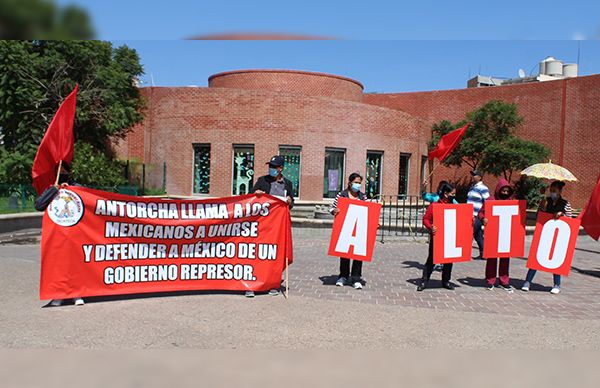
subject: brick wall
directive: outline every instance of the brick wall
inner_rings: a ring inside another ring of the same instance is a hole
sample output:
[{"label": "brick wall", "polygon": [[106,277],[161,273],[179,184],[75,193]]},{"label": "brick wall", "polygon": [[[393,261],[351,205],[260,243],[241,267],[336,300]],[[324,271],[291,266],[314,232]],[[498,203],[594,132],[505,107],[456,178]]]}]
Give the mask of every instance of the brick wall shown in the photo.
[{"label": "brick wall", "polygon": [[143,124],[135,128],[126,141],[119,143],[117,151],[122,159],[133,155],[140,145],[126,144],[144,142],[144,160],[148,163],[160,164],[167,161],[167,191],[171,194],[192,195],[192,143],[211,143],[211,159],[210,196],[230,195],[232,191],[232,148],[234,144],[254,144],[256,176],[264,175],[266,171],[265,161],[277,153],[280,145],[297,145],[302,147],[300,198],[304,200],[322,200],[325,147],[346,148],[346,175],[356,170],[364,174],[367,150],[384,151],[383,170],[383,193],[396,194],[398,189],[399,152],[412,153],[409,188],[412,194],[418,194],[418,176],[420,156],[426,154],[426,123],[400,111],[360,103],[329,98],[301,96],[289,93],[221,88],[146,88],[142,91],[148,102],[148,114]]},{"label": "brick wall", "polygon": [[[600,125],[597,120],[600,110],[600,75],[595,75],[564,80],[493,87],[425,92],[386,94],[365,94],[363,101],[370,104],[401,110],[432,123],[445,119],[456,121],[464,118],[466,113],[477,108],[490,100],[495,99],[517,103],[520,114],[524,117],[524,122],[517,134],[523,138],[543,143],[550,149],[553,162],[563,165],[575,174],[579,182],[566,185],[564,195],[577,207],[582,207],[588,199],[600,170],[600,151],[593,140],[600,136]],[[436,182],[442,179],[459,179],[467,175],[468,169],[451,169],[439,168],[434,175]],[[493,187],[497,181],[489,176],[488,184]]]}]

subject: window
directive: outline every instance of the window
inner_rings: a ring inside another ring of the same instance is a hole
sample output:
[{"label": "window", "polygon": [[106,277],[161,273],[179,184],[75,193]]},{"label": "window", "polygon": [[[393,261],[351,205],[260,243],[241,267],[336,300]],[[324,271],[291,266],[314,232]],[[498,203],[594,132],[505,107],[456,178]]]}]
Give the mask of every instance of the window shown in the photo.
[{"label": "window", "polygon": [[294,197],[299,197],[300,173],[301,151],[301,147],[297,146],[279,146],[279,155],[283,156],[285,160],[284,176],[292,182],[293,192]]},{"label": "window", "polygon": [[344,178],[345,150],[339,149],[327,148],[325,152],[323,198],[335,198],[338,192],[342,190]]},{"label": "window", "polygon": [[254,145],[234,145],[233,160],[233,186],[232,191],[233,195],[237,195],[248,194],[253,185],[254,167]]},{"label": "window", "polygon": [[193,175],[193,194],[209,194],[210,186],[210,152],[211,148],[210,144],[194,144],[193,147],[194,152]]},{"label": "window", "polygon": [[365,192],[368,199],[374,198],[380,194],[381,188],[381,169],[383,152],[373,151],[367,151],[365,185]]},{"label": "window", "polygon": [[406,196],[408,193],[409,171],[409,166],[411,154],[402,153],[400,154],[399,171],[399,176],[398,195],[402,196]]},{"label": "window", "polygon": [[420,183],[421,187],[426,179],[428,179],[428,167],[427,169],[428,163],[428,157],[426,156],[422,156],[421,161]]}]

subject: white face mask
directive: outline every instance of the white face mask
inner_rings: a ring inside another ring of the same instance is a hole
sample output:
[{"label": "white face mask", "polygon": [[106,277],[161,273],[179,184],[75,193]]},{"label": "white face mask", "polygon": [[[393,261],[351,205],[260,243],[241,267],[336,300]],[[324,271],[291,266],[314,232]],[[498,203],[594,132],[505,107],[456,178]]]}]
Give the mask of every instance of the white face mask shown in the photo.
[{"label": "white face mask", "polygon": [[550,195],[551,199],[555,201],[559,198],[559,193],[555,192],[551,192]]}]

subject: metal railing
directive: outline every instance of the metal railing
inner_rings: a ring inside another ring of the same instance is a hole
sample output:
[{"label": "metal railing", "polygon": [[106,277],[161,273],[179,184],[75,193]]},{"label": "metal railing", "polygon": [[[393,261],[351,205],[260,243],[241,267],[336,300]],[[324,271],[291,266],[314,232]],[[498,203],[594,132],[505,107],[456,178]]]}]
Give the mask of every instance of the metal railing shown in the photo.
[{"label": "metal railing", "polygon": [[415,237],[428,235],[422,224],[422,220],[426,209],[429,203],[425,201],[419,196],[397,195],[379,195],[372,200],[382,204],[382,208],[380,216],[380,227],[378,231],[378,241],[385,242],[385,237],[400,236],[411,236]]},{"label": "metal railing", "polygon": [[[7,214],[29,212],[35,212],[34,204],[37,194],[35,190],[31,184],[0,184],[0,214]],[[91,188],[128,195],[136,196],[140,195],[138,186],[93,187],[87,186]]]}]

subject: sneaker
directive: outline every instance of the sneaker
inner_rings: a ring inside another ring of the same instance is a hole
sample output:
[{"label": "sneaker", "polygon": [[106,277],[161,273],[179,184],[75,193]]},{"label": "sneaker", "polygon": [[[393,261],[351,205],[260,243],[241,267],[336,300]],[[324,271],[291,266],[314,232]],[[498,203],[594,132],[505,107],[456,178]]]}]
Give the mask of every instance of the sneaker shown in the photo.
[{"label": "sneaker", "polygon": [[450,282],[443,284],[442,287],[448,290],[454,290],[455,288],[455,286],[451,283]]},{"label": "sneaker", "polygon": [[59,299],[55,299],[57,300],[52,300],[50,303],[51,306],[56,307],[61,306],[63,302],[63,300]]},{"label": "sneaker", "polygon": [[277,289],[271,289],[268,294],[268,295],[273,296],[278,296],[279,294],[279,290]]},{"label": "sneaker", "polygon": [[362,283],[358,281],[356,282],[354,282],[353,287],[357,290],[361,290],[363,287]]},{"label": "sneaker", "polygon": [[345,277],[339,277],[335,285],[339,287],[343,287],[345,284],[347,280]]},{"label": "sneaker", "polygon": [[486,290],[492,291],[494,288],[494,284],[487,284],[485,287]]},{"label": "sneaker", "polygon": [[75,306],[81,306],[85,304],[83,299],[81,298],[74,298],[73,301]]},{"label": "sneaker", "polygon": [[528,292],[530,289],[530,282],[526,281],[521,288],[522,291]]},{"label": "sneaker", "polygon": [[550,293],[555,295],[560,293],[560,287],[555,285],[551,290]]},{"label": "sneaker", "polygon": [[508,292],[509,293],[513,293],[513,288],[509,285],[502,285],[501,283],[500,288]]},{"label": "sneaker", "polygon": [[426,284],[423,282],[418,285],[416,290],[419,292],[420,292],[426,289]]},{"label": "sneaker", "polygon": [[245,293],[245,297],[249,298],[253,298],[255,295],[254,291],[246,291]]}]

